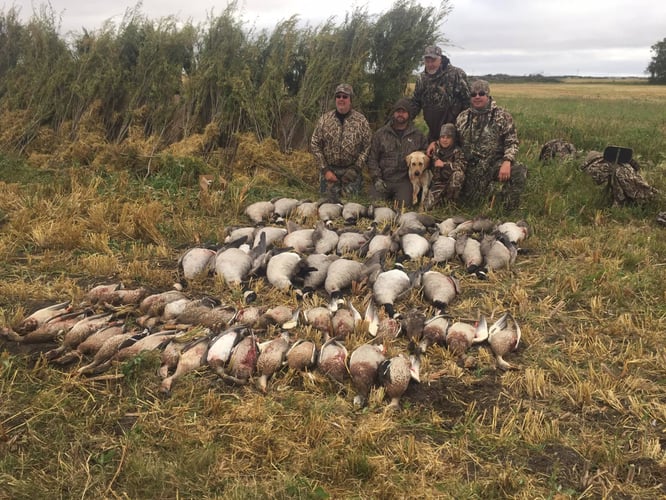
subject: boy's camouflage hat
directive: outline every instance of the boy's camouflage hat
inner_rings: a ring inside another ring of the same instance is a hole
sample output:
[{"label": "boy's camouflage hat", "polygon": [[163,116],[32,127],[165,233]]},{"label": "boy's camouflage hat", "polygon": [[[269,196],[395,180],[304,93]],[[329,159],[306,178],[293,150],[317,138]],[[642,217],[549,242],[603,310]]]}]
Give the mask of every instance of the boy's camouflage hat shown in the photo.
[{"label": "boy's camouflage hat", "polygon": [[442,136],[446,136],[450,137],[454,139],[456,138],[456,129],[455,125],[451,123],[447,123],[447,124],[442,125],[439,136],[442,137]]}]

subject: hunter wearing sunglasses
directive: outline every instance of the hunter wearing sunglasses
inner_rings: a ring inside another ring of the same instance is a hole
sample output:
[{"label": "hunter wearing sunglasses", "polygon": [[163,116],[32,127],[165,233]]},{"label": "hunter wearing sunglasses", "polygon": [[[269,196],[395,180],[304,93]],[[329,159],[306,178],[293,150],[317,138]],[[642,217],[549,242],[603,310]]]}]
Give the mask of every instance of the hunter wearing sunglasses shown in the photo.
[{"label": "hunter wearing sunglasses", "polygon": [[350,84],[342,83],[337,86],[334,93],[335,101],[335,109],[327,112],[319,119],[311,138],[311,151],[319,165],[321,190],[328,200],[338,202],[343,195],[357,194],[361,192],[362,182],[362,174],[369,154],[372,132],[366,117],[358,111],[352,109],[353,89]]},{"label": "hunter wearing sunglasses", "polygon": [[525,165],[516,162],[519,142],[511,114],[497,105],[490,95],[489,83],[484,80],[475,80],[470,87],[470,107],[459,114],[456,123],[459,141],[467,161],[465,180],[460,197],[461,201],[469,205],[479,204],[489,200],[494,200],[496,182],[501,183],[502,187],[498,195],[499,201],[506,210],[514,210],[519,207],[521,194],[526,183],[527,169]]}]

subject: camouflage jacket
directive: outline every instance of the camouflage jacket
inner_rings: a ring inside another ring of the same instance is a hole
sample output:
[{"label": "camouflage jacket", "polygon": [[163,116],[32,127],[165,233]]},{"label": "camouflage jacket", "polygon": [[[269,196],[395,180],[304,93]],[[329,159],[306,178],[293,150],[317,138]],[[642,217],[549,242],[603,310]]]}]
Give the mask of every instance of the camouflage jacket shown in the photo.
[{"label": "camouflage jacket", "polygon": [[325,113],[319,120],[316,126],[311,139],[311,150],[321,170],[330,167],[339,168],[353,166],[362,171],[366,163],[370,147],[370,143],[372,134],[370,126],[364,115],[357,111],[352,109],[342,122],[339,118],[335,110]]},{"label": "camouflage jacket", "polygon": [[471,108],[462,111],[456,120],[456,127],[459,139],[466,158],[471,163],[483,163],[489,166],[499,164],[504,160],[508,160],[514,163],[517,155],[519,142],[511,114],[498,105],[491,99],[489,105],[485,110],[479,112]]},{"label": "camouflage jacket", "polygon": [[450,64],[449,59],[443,56],[441,65],[438,71],[432,75],[425,72],[421,73],[417,79],[414,92],[411,99],[412,105],[412,117],[416,117],[422,109],[424,119],[429,129],[428,140],[432,141],[437,139],[441,126],[446,123],[455,123],[456,118],[462,110],[469,106],[470,92],[466,73],[461,69]]},{"label": "camouflage jacket", "polygon": [[408,172],[405,157],[415,151],[425,151],[427,147],[426,136],[411,123],[401,136],[394,130],[390,122],[376,131],[372,138],[370,153],[368,159],[368,168],[370,176],[373,181],[379,178],[389,183],[408,182]]},{"label": "camouflage jacket", "polygon": [[[458,172],[463,174],[463,180],[467,164],[462,149],[458,147],[443,148],[436,142],[431,165],[431,169],[433,173],[433,183],[439,183],[448,181],[453,173]],[[442,167],[436,167],[434,164],[437,159],[441,160],[446,164]]]}]

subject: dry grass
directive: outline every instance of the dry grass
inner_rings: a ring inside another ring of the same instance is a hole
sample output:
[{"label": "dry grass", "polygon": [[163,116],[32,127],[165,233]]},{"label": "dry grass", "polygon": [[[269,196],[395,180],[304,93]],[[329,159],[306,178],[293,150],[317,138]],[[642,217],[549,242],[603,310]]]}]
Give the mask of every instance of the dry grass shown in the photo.
[{"label": "dry grass", "polygon": [[[653,223],[655,207],[610,209],[581,174],[538,165],[532,153],[525,154],[535,180],[525,214],[534,231],[513,270],[493,273],[487,282],[461,274],[462,293],[449,310],[455,319],[472,320],[483,314],[492,320],[509,309],[520,322],[523,335],[520,349],[507,357],[522,370],[500,373],[486,344],[470,350],[476,368],[463,369],[446,349],[432,346],[422,364],[423,383],[411,385],[398,413],[387,410],[383,390],[373,390],[367,409],[354,410],[351,384],[337,385],[319,375],[282,372],[270,380],[267,396],[251,385],[239,388],[226,385],[205,368],[178,379],[169,398],[159,393],[158,355],[143,355],[91,378],[74,376],[74,366],[53,367],[39,355],[46,347],[15,344],[0,339],[0,498],[414,498],[658,498],[666,495],[666,418],[664,334],[666,327],[666,278],[664,230]],[[197,176],[171,175],[163,162],[147,180],[143,169],[134,177],[116,166],[82,175],[78,169],[39,170],[47,179],[30,180],[34,169],[17,162],[13,167],[24,170],[24,182],[0,181],[0,269],[0,325],[14,325],[40,306],[68,299],[78,303],[93,284],[117,282],[163,292],[176,280],[176,259],[189,244],[222,241],[226,227],[246,222],[241,211],[248,202],[283,194],[303,198],[316,196],[314,174],[303,174],[308,159],[304,151],[273,157],[274,143],[258,145],[242,136],[233,162],[212,172],[226,177],[216,195],[201,196]],[[192,283],[187,292],[192,296],[212,295],[240,308],[242,292],[211,278]],[[258,292],[260,305],[297,304],[295,296],[275,291],[258,279],[249,284]],[[496,85],[495,95],[531,97],[525,86]],[[398,307],[418,306],[432,313],[414,290]],[[301,325],[293,335],[320,340],[320,334]],[[350,350],[368,338],[361,329],[347,341]],[[364,310],[367,290],[352,298],[356,309]],[[406,350],[405,338],[388,345],[391,354]],[[183,149],[199,150],[206,141],[198,137]],[[552,96],[555,88],[579,89],[561,84],[539,96]],[[626,91],[609,85],[605,96]],[[276,180],[273,163],[287,174]],[[456,262],[441,268],[461,272]]]}]

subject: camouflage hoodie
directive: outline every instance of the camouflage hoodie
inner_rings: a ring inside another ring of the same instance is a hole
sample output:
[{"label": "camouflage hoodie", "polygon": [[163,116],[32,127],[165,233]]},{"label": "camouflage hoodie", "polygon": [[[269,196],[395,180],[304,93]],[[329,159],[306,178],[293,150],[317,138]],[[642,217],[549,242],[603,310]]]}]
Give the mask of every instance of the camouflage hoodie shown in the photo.
[{"label": "camouflage hoodie", "polygon": [[321,170],[331,167],[341,168],[353,166],[360,171],[364,168],[368,155],[372,133],[368,121],[362,113],[352,109],[342,122],[338,117],[335,110],[325,113],[318,122],[311,139],[311,150]]},{"label": "camouflage hoodie", "polygon": [[425,135],[410,122],[406,130],[400,135],[395,131],[390,122],[376,131],[372,138],[370,153],[368,159],[368,170],[372,180],[381,179],[388,183],[409,182],[408,173],[405,157],[415,151],[425,151],[427,147],[427,141]]},{"label": "camouflage hoodie", "polygon": [[452,65],[446,56],[442,56],[442,63],[437,72],[431,75],[424,71],[419,76],[416,82],[414,93],[411,99],[412,107],[411,116],[415,118],[422,109],[424,119],[429,129],[428,142],[437,141],[441,125],[448,123],[455,123],[457,117],[461,111],[469,106],[470,92],[466,73],[461,69]]}]

